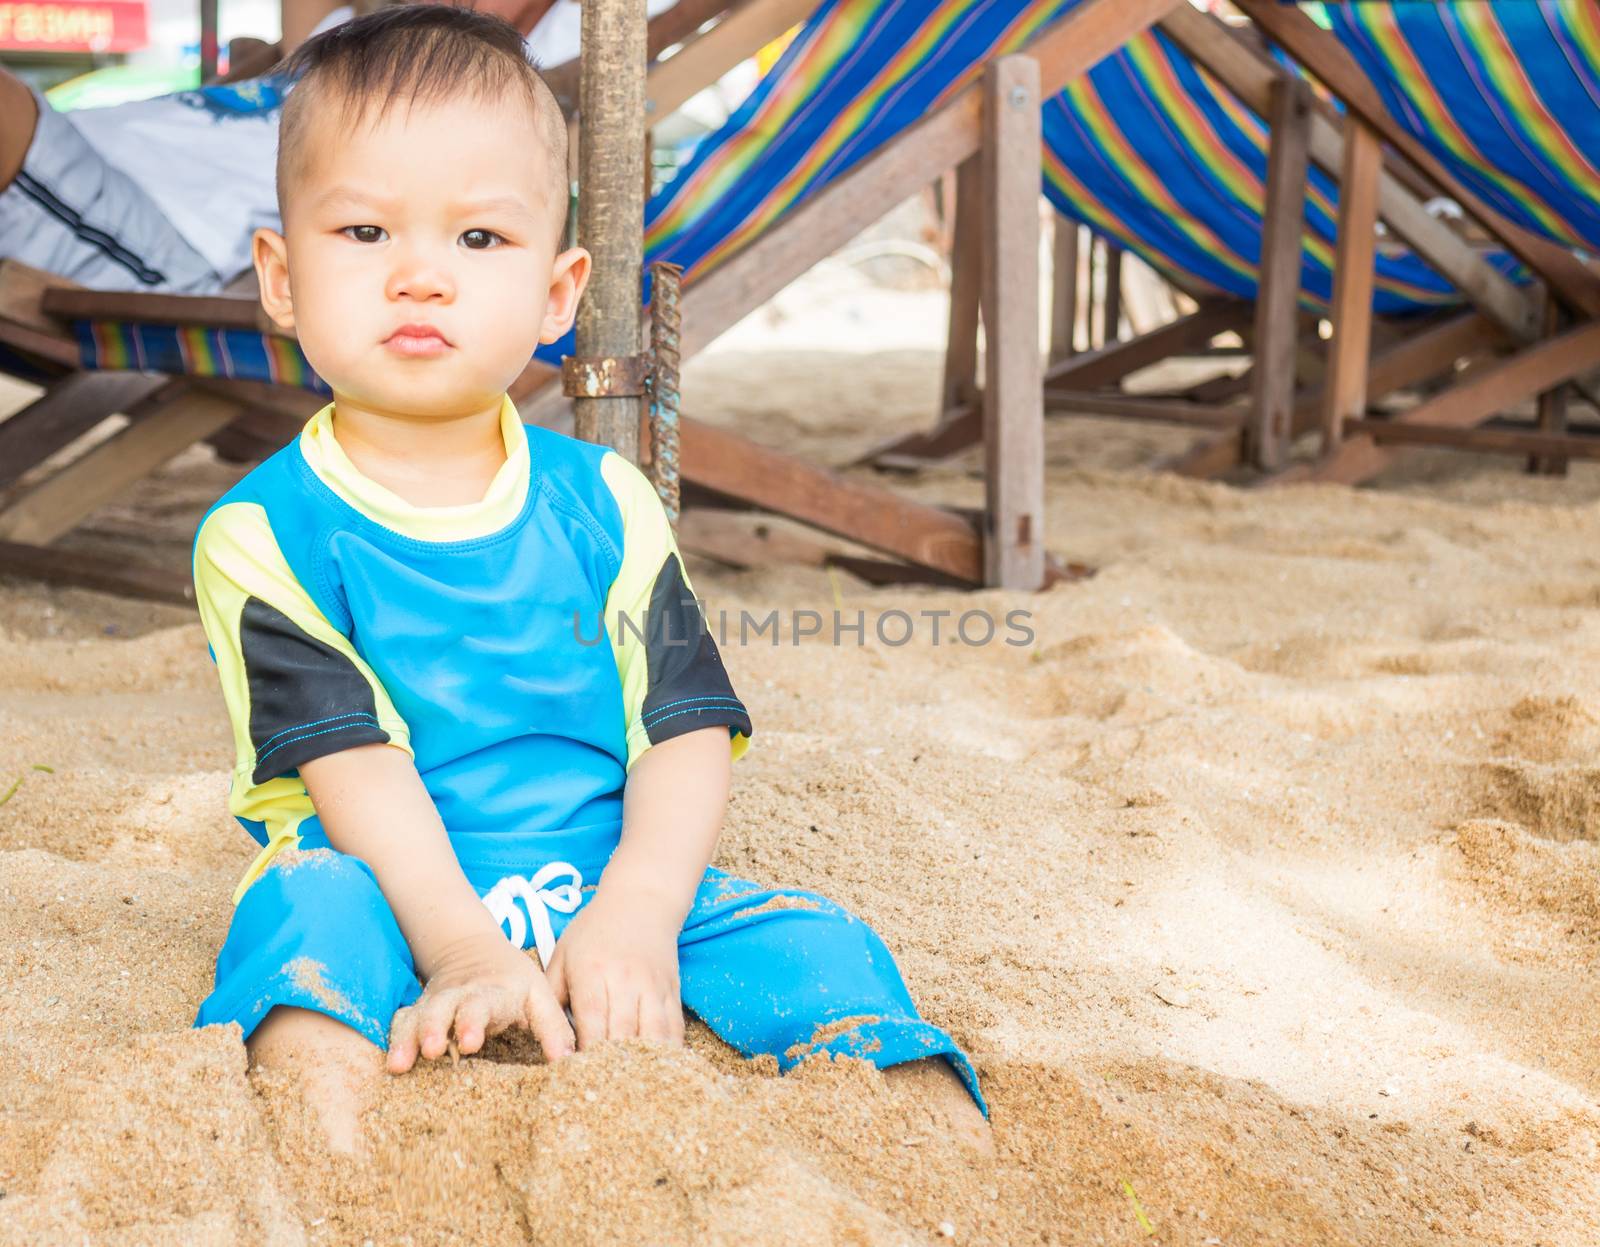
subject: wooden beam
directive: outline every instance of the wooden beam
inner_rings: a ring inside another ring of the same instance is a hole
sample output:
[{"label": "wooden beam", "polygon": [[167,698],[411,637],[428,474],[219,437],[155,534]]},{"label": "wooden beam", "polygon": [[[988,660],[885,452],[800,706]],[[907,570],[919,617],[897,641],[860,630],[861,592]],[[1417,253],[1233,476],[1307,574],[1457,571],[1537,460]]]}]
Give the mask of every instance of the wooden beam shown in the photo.
[{"label": "wooden beam", "polygon": [[1049,363],[1054,366],[1076,354],[1075,331],[1078,309],[1079,223],[1058,213],[1053,218],[1052,306],[1051,310]]},{"label": "wooden beam", "polygon": [[985,329],[985,382],[982,400],[985,455],[984,581],[989,586],[1032,590],[1041,587],[1044,571],[1044,454],[1039,299],[1041,115],[1038,62],[1017,54],[988,62],[984,74],[982,316]]},{"label": "wooden beam", "polygon": [[1556,459],[1564,463],[1569,458],[1600,460],[1600,434],[1547,433],[1541,430],[1521,430],[1496,427],[1459,427],[1410,423],[1404,420],[1361,419],[1348,424],[1352,431],[1371,438],[1379,445],[1431,446],[1487,453],[1527,455],[1536,460]]},{"label": "wooden beam", "polygon": [[1309,89],[1300,80],[1284,77],[1271,83],[1270,142],[1254,335],[1255,365],[1252,375],[1251,412],[1246,434],[1249,459],[1262,470],[1280,469],[1287,457],[1294,395],[1299,322],[1299,304],[1311,114]]},{"label": "wooden beam", "polygon": [[1103,242],[1103,283],[1102,287],[1100,341],[1102,345],[1111,345],[1120,340],[1120,327],[1122,316],[1122,288],[1124,249],[1107,238]]},{"label": "wooden beam", "polygon": [[[668,47],[685,42],[709,22],[723,18],[749,2],[749,0],[678,0],[671,7],[650,18],[647,28],[647,56],[653,63]],[[576,57],[571,64],[576,68]]]},{"label": "wooden beam", "polygon": [[[1459,360],[1506,343],[1505,332],[1479,312],[1467,311],[1421,329],[1406,338],[1377,350],[1370,359],[1368,379],[1369,400],[1415,385],[1450,369]],[[1207,439],[1162,464],[1160,469],[1191,477],[1210,478],[1244,463],[1242,438],[1234,432]],[[1318,425],[1323,405],[1323,385],[1304,389],[1295,402],[1293,433],[1297,438]]]},{"label": "wooden beam", "polygon": [[1246,422],[1247,410],[1237,406],[1221,406],[1169,398],[1150,398],[1109,393],[1053,391],[1048,392],[1047,405],[1051,413],[1062,412],[1161,423],[1200,426],[1210,428],[1236,429]]},{"label": "wooden beam", "polygon": [[1474,194],[1420,141],[1397,123],[1389,113],[1376,88],[1339,42],[1295,6],[1278,4],[1275,0],[1237,0],[1238,7],[1250,17],[1258,28],[1322,81],[1351,111],[1434,182],[1521,261],[1550,284],[1570,306],[1590,316],[1600,316],[1600,278],[1564,248],[1515,225]]},{"label": "wooden beam", "polygon": [[1081,390],[1120,382],[1128,375],[1208,342],[1219,334],[1248,325],[1251,317],[1250,304],[1238,300],[1223,298],[1202,304],[1196,311],[1142,335],[1077,355],[1050,368],[1045,375],[1045,387]]},{"label": "wooden beam", "polygon": [[1375,274],[1378,175],[1383,153],[1376,134],[1359,123],[1347,128],[1339,200],[1333,300],[1329,311],[1332,328],[1322,425],[1324,454],[1333,452],[1343,440],[1343,421],[1364,415],[1368,385],[1368,361],[1371,345],[1372,304]]},{"label": "wooden beam", "polygon": [[50,584],[81,588],[178,605],[192,605],[195,601],[192,579],[189,575],[56,548],[0,540],[0,574],[38,580]]},{"label": "wooden beam", "polygon": [[1071,82],[1189,0],[1082,0],[1071,10],[1019,51],[1038,61],[1041,99],[1049,99]]},{"label": "wooden beam", "polygon": [[[649,19],[646,37],[646,52],[649,62],[655,62],[667,48],[687,41],[708,23],[739,7],[749,0],[679,0],[672,7]],[[558,65],[542,69],[541,74],[568,118],[577,112],[581,64],[581,54]]]},{"label": "wooden beam", "polygon": [[[1208,341],[1216,335],[1248,323],[1251,305],[1226,298],[1203,304],[1198,310],[1141,336],[1077,355],[1052,366],[1046,374],[1045,388],[1083,391],[1116,383],[1134,372]],[[975,404],[949,407],[933,429],[896,437],[853,461],[859,465],[876,464],[880,457],[902,456],[929,459],[943,458],[979,441],[983,429],[979,409]]]},{"label": "wooden beam", "polygon": [[184,295],[53,288],[43,292],[39,306],[47,315],[61,321],[80,320],[118,320],[132,323],[189,326],[245,330],[283,337],[288,336],[267,317],[258,299],[219,295]]},{"label": "wooden beam", "polygon": [[[1467,311],[1421,330],[1389,347],[1380,348],[1370,357],[1368,369],[1368,400],[1373,401],[1398,390],[1411,388],[1450,370],[1459,361],[1505,345],[1509,340],[1504,331],[1480,313]],[[1319,385],[1303,391],[1296,403],[1294,430],[1296,437],[1319,427],[1325,402],[1325,385]]]},{"label": "wooden beam", "polygon": [[[1567,433],[1568,405],[1568,390],[1566,386],[1556,386],[1538,395],[1537,414],[1539,430],[1548,435],[1559,435]],[[1527,467],[1529,472],[1545,475],[1562,476],[1567,475],[1568,459],[1564,455],[1530,455]],[[1545,328],[1547,336],[1555,336],[1562,328],[1566,318],[1557,299],[1548,296],[1545,311]]]},{"label": "wooden beam", "polygon": [[754,0],[731,11],[711,29],[691,40],[671,57],[656,64],[649,72],[646,108],[656,122],[678,110],[687,100],[806,18],[816,9],[819,0]]},{"label": "wooden beam", "polygon": [[951,263],[950,303],[942,391],[942,410],[975,402],[978,391],[977,358],[983,243],[982,161],[971,156],[957,168]]},{"label": "wooden beam", "polygon": [[790,517],[819,529],[915,563],[949,573],[974,586],[983,582],[983,565],[979,534],[972,524],[946,510],[905,499],[887,489],[846,480],[837,473],[686,416],[680,418],[680,468],[683,480]]},{"label": "wooden beam", "polygon": [[[1488,264],[1487,260],[1443,222],[1430,215],[1419,198],[1386,170],[1379,179],[1379,213],[1390,229],[1476,306],[1522,341],[1534,341],[1539,337],[1539,310],[1534,298]],[[1174,10],[1160,24],[1166,34],[1261,117],[1269,117],[1271,83],[1291,75],[1274,61],[1246,45],[1242,39],[1216,18],[1187,6]],[[1343,163],[1346,121],[1319,104],[1314,105],[1309,140],[1311,160],[1337,177]]]},{"label": "wooden beam", "polygon": [[45,314],[40,304],[46,292],[61,289],[84,289],[75,283],[11,259],[0,259],[0,323],[24,327],[45,333],[60,334],[65,329],[57,320]]},{"label": "wooden beam", "polygon": [[12,484],[24,474],[115,413],[127,413],[170,382],[166,378],[134,373],[85,373],[79,371],[56,382],[39,398],[0,423],[0,489]]},{"label": "wooden beam", "polygon": [[238,404],[209,394],[189,393],[102,441],[66,467],[13,500],[0,513],[0,540],[48,545],[149,472],[235,419],[242,409]]},{"label": "wooden beam", "polygon": [[727,262],[684,286],[684,355],[696,353],[738,321],[837,250],[894,206],[917,192],[947,168],[960,164],[977,151],[982,96],[970,88],[945,108],[920,123],[800,206],[783,222],[767,230]]},{"label": "wooden beam", "polygon": [[[1471,427],[1531,396],[1585,373],[1600,359],[1600,322],[1588,322],[1559,336],[1524,349],[1518,354],[1478,371],[1470,379],[1440,393],[1407,412],[1396,424]],[[1379,447],[1369,434],[1362,432],[1346,440],[1333,455],[1314,465],[1281,473],[1271,483],[1305,480],[1355,483],[1368,478],[1389,464],[1393,454]]]}]

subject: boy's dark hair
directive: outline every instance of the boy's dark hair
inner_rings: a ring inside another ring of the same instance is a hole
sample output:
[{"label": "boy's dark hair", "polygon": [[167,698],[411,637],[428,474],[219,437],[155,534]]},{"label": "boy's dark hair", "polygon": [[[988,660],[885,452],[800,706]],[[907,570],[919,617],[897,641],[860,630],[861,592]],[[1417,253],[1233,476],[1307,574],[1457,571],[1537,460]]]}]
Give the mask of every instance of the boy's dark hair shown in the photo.
[{"label": "boy's dark hair", "polygon": [[281,112],[276,174],[280,215],[284,215],[286,191],[303,158],[306,133],[313,111],[337,106],[342,125],[353,127],[403,101],[407,106],[468,95],[490,101],[508,92],[523,92],[537,124],[550,168],[546,186],[552,213],[561,227],[565,225],[569,185],[566,123],[556,99],[530,59],[522,35],[504,19],[452,3],[399,3],[349,20],[308,39],[277,68],[276,73],[295,82]]}]

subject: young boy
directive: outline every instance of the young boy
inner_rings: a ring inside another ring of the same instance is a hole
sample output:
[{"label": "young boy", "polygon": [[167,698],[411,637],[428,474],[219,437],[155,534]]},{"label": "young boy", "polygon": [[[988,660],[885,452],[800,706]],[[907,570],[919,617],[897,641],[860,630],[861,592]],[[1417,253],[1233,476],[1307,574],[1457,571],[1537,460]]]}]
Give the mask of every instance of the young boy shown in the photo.
[{"label": "young boy", "polygon": [[566,333],[589,275],[588,253],[560,247],[567,197],[564,120],[510,25],[468,10],[432,5],[383,9],[309,40],[286,67],[298,79],[283,112],[277,174],[284,232],[256,231],[252,251],[265,311],[299,343],[336,396],[289,445],[248,474],[203,517],[193,549],[197,596],[235,734],[230,809],[263,847],[234,896],[238,906],[196,1025],[239,1022],[255,1062],[293,1073],[336,1147],[356,1149],[362,1086],[386,1055],[393,1074],[516,1025],[530,1028],[550,1061],[610,1038],[682,1042],[684,1004],[744,1054],[772,1053],[784,1069],[812,1051],[860,1055],[923,1087],[952,1130],[986,1145],[985,1112],[971,1065],[946,1033],[919,1018],[885,945],[866,925],[819,896],[762,889],[710,868],[735,760],[753,731],[700,616],[663,510],[647,478],[616,452],[521,423],[504,391],[535,348]]}]

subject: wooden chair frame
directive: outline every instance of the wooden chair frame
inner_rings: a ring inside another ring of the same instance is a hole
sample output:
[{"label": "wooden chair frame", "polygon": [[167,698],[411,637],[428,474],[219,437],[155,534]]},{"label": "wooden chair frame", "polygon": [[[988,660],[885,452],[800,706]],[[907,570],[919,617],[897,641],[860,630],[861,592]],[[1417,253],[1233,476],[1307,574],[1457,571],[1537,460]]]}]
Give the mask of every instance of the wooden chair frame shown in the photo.
[{"label": "wooden chair frame", "polygon": [[[1016,55],[991,61],[982,78],[683,294],[685,356],[706,344],[901,201],[951,168],[980,162],[984,171],[978,296],[998,349],[991,350],[980,411],[986,454],[986,503],[980,516],[918,503],[686,417],[680,422],[681,474],[687,485],[784,516],[887,554],[907,573],[949,582],[1038,588],[1063,573],[1043,551],[1042,411],[1036,287],[1039,126],[1041,100],[1187,0],[1086,0]],[[27,491],[14,491],[0,509],[0,568],[39,568],[38,552],[111,497],[200,438],[221,437],[240,452],[282,443],[315,396],[212,380],[176,379],[163,383],[122,375],[95,383],[91,406],[89,381],[76,381],[57,399],[52,392],[5,423],[13,479],[114,410],[129,409],[129,425]],[[69,370],[77,360],[65,321],[96,318],[265,329],[253,300],[112,294],[69,289],[11,266],[0,274],[0,341]],[[655,69],[663,72],[738,19],[745,38],[770,37],[768,22],[793,17],[794,0],[751,0]],[[519,404],[526,418],[559,423],[568,404],[549,375],[531,365]],[[734,49],[725,33],[700,63],[715,66]]]},{"label": "wooden chair frame", "polygon": [[[1056,231],[1072,240],[1058,248],[1051,365],[1045,376],[1046,409],[1204,426],[1218,430],[1163,468],[1201,477],[1249,467],[1266,483],[1311,479],[1357,482],[1368,478],[1405,445],[1444,445],[1496,453],[1527,453],[1537,471],[1561,471],[1567,457],[1595,458],[1589,438],[1566,430],[1564,386],[1600,364],[1583,326],[1600,312],[1600,276],[1567,251],[1516,226],[1483,204],[1389,117],[1372,85],[1337,41],[1293,7],[1264,0],[1238,0],[1258,30],[1310,70],[1347,106],[1343,115],[1313,97],[1302,81],[1219,19],[1182,5],[1159,20],[1161,30],[1266,121],[1271,128],[1260,281],[1254,306],[1191,290],[1201,310],[1140,336],[1074,355],[1070,335],[1078,299],[1076,228]],[[976,216],[981,188],[970,177],[959,183],[943,408],[932,429],[889,441],[862,459],[884,469],[910,469],[976,442],[982,393],[971,381],[980,316],[973,301],[971,234],[962,219]],[[1473,311],[1391,327],[1372,317],[1376,226],[1379,221],[1460,290]],[[1314,162],[1341,185],[1330,343],[1308,340],[1299,287],[1307,167]],[[1134,370],[1206,347],[1218,334],[1231,330],[1247,340],[1253,364],[1243,379],[1219,379],[1186,394],[1133,398],[1115,388]],[[1422,206],[1435,193],[1455,198],[1486,237],[1515,254],[1544,284],[1521,289],[1489,265],[1477,247]],[[1373,418],[1370,405],[1391,394],[1455,375],[1459,362],[1476,358],[1486,362],[1422,406],[1392,421]],[[1538,428],[1478,427],[1530,396],[1539,399]],[[1289,448],[1296,438],[1321,430],[1321,455],[1314,464],[1289,464]]]}]

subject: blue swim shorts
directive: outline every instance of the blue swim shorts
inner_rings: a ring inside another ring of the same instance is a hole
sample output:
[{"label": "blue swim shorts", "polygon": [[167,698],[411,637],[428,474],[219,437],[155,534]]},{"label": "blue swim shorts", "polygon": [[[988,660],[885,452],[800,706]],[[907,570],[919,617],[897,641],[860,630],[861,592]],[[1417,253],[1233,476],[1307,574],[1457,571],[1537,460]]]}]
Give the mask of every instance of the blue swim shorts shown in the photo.
[{"label": "blue swim shorts", "polygon": [[[709,868],[679,938],[682,1003],[743,1055],[772,1054],[783,1071],[816,1052],[864,1058],[880,1068],[930,1056],[943,1056],[960,1076],[981,1110],[988,1112],[970,1061],[946,1032],[920,1018],[887,947],[867,924],[824,897],[806,891],[765,888]],[[201,1006],[195,1026],[237,1021],[247,1038],[275,1005],[288,1005],[322,1012],[347,1024],[380,1048],[386,1047],[392,1016],[421,993],[409,947],[367,864],[329,848],[280,854],[240,900],[218,959],[214,990]],[[512,942],[548,957],[565,926],[591,897],[605,859],[572,865],[570,852],[529,874],[506,874],[504,863],[466,872]]]}]

